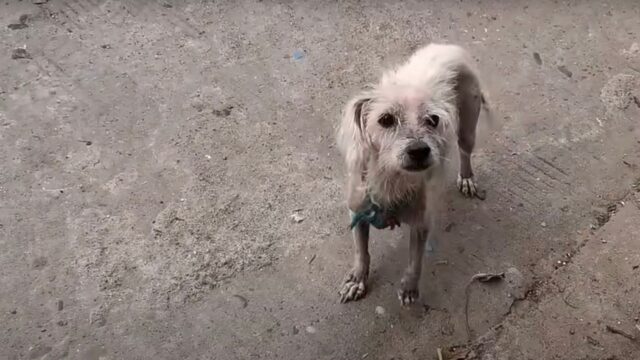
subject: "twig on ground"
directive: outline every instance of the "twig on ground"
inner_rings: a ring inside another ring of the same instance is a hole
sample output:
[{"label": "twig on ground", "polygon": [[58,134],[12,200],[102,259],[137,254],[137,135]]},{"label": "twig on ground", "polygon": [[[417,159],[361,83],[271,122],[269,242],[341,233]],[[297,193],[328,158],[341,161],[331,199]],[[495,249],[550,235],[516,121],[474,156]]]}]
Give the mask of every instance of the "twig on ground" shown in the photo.
[{"label": "twig on ground", "polygon": [[441,348],[437,348],[437,352],[438,360],[443,360],[443,357]]},{"label": "twig on ground", "polygon": [[620,335],[632,341],[636,341],[636,337],[630,334],[629,334],[622,330],[609,325],[606,325],[606,330],[614,334]]}]

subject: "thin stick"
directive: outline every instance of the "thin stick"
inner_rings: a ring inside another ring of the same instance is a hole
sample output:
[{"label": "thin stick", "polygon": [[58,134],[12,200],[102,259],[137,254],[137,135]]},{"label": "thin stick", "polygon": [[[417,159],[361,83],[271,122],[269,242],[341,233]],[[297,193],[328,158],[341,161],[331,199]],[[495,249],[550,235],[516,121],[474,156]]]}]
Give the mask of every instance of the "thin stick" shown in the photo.
[{"label": "thin stick", "polygon": [[636,341],[636,337],[612,326],[608,325],[606,325],[606,327],[607,331],[611,332],[611,333],[620,335],[632,341]]}]

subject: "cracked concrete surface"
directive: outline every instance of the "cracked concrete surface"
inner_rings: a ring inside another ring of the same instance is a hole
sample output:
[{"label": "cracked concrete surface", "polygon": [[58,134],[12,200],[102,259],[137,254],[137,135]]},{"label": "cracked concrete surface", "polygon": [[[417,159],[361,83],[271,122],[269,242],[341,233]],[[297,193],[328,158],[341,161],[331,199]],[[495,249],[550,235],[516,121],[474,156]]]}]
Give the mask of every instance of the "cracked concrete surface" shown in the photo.
[{"label": "cracked concrete surface", "polygon": [[[598,254],[583,242],[610,218],[611,206],[626,200],[629,210],[640,173],[640,53],[638,45],[640,8],[634,1],[451,2],[404,2],[218,1],[48,0],[37,6],[30,1],[6,0],[0,4],[0,177],[0,358],[145,359],[252,359],[435,359],[436,349],[466,344],[463,288],[474,273],[513,269],[507,282],[473,288],[469,316],[474,337],[494,333],[497,325],[509,329],[492,340],[498,350],[478,355],[517,359],[543,353],[549,358],[629,358],[635,349],[623,339],[589,334],[599,345],[596,353],[563,352],[586,344],[577,340],[555,342],[538,312],[553,314],[566,305],[550,279],[569,284],[568,275],[597,270],[586,265]],[[342,195],[343,167],[334,145],[333,126],[346,99],[418,47],[431,41],[461,43],[478,60],[501,126],[485,133],[474,160],[481,186],[488,191],[486,201],[462,199],[452,186],[435,252],[428,254],[421,288],[423,305],[401,309],[394,292],[405,262],[407,243],[401,232],[373,232],[371,290],[364,300],[349,305],[338,304],[337,289],[351,262],[351,247]],[[623,286],[598,285],[611,291],[628,290],[624,295],[601,291],[598,297],[582,299],[584,319],[602,319],[595,312],[612,308],[595,304],[627,299],[633,304],[622,308],[630,321],[615,325],[632,334],[637,309],[637,272],[616,271],[622,253],[611,253],[612,263],[596,263]],[[561,266],[566,254],[577,253],[582,265]],[[637,213],[624,209],[624,219],[638,219]],[[572,339],[588,339],[577,329]],[[634,251],[632,241],[617,243]],[[565,324],[577,320],[562,314]],[[292,222],[293,212],[305,219]]]}]

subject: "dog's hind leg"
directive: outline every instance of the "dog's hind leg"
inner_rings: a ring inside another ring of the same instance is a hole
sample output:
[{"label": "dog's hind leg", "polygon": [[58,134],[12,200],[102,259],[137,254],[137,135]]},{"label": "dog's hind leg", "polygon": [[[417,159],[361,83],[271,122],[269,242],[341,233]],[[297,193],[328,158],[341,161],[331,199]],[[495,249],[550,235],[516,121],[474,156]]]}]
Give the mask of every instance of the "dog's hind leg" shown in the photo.
[{"label": "dog's hind leg", "polygon": [[471,155],[475,146],[476,134],[476,129],[481,106],[484,100],[478,80],[474,73],[466,69],[462,69],[458,74],[456,81],[457,105],[458,109],[459,123],[457,131],[460,162],[459,174],[457,180],[457,185],[462,194],[468,197],[473,197],[477,195],[478,190],[471,163]]}]

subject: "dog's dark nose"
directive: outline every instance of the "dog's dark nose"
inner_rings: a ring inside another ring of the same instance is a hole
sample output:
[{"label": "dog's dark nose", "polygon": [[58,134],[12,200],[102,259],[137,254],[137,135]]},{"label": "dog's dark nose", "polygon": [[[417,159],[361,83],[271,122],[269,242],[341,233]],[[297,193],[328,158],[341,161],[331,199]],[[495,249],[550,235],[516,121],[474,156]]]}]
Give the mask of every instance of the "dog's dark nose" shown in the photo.
[{"label": "dog's dark nose", "polygon": [[406,152],[410,159],[415,162],[422,162],[427,159],[430,153],[430,148],[425,142],[418,141],[411,144],[407,147]]}]

